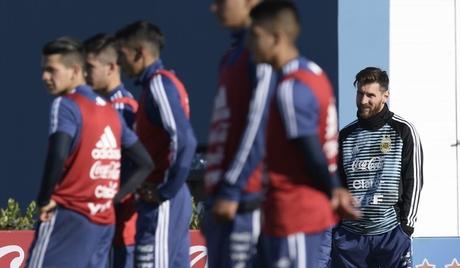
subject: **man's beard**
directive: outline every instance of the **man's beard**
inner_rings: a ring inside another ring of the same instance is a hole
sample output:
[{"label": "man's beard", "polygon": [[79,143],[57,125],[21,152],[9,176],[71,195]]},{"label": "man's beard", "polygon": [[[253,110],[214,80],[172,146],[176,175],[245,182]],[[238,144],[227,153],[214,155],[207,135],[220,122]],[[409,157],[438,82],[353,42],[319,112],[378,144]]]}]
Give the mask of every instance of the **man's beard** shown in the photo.
[{"label": "man's beard", "polygon": [[382,105],[374,107],[374,108],[367,106],[361,107],[363,106],[358,107],[358,115],[363,119],[367,119],[375,115],[381,111],[383,107],[383,103]]}]

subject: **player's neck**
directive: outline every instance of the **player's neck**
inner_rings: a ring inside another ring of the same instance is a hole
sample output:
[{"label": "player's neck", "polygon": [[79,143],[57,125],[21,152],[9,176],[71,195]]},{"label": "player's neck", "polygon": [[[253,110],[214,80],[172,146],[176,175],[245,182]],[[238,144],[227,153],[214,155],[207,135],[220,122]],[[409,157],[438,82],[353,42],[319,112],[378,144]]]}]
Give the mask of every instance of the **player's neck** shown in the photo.
[{"label": "player's neck", "polygon": [[79,76],[75,77],[73,81],[70,84],[68,92],[69,90],[69,92],[78,87],[79,86],[86,84],[86,82],[83,76]]},{"label": "player's neck", "polygon": [[250,18],[246,18],[248,19],[242,21],[239,23],[234,25],[228,26],[226,27],[229,29],[233,32],[238,32],[243,31],[249,28],[251,22]]},{"label": "player's neck", "polygon": [[298,49],[294,46],[290,46],[283,49],[280,49],[280,51],[276,57],[273,65],[275,69],[280,70],[289,62],[299,57],[299,53]]},{"label": "player's neck", "polygon": [[105,87],[99,88],[98,89],[94,89],[97,93],[103,96],[108,96],[122,83],[120,82],[118,83],[109,84]]},{"label": "player's neck", "polygon": [[86,84],[86,81],[83,79],[75,79],[69,83],[66,88],[58,92],[57,95],[62,96],[70,93],[78,87]]},{"label": "player's neck", "polygon": [[121,83],[121,79],[119,77],[115,77],[109,80],[107,87],[106,86],[105,91],[104,89],[106,95],[110,94],[110,92],[114,91]]},{"label": "player's neck", "polygon": [[143,70],[147,69],[147,68],[155,63],[159,60],[159,56],[155,55],[152,55],[148,54],[144,56],[143,65],[142,63],[143,69]]}]

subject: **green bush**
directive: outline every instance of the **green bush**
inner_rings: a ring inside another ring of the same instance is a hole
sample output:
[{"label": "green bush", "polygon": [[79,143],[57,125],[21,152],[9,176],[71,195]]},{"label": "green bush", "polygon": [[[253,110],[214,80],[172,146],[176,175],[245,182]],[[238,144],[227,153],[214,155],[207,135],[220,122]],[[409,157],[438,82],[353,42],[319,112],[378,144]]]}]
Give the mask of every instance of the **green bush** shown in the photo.
[{"label": "green bush", "polygon": [[[35,201],[32,201],[28,206],[25,213],[22,213],[18,202],[11,198],[8,200],[6,208],[0,208],[0,230],[28,230],[33,229],[34,225],[36,221],[33,216],[37,214],[37,207]],[[196,202],[192,199],[192,216],[190,224],[190,228],[195,230],[200,229],[202,218],[202,216],[197,206]]]},{"label": "green bush", "polygon": [[6,208],[0,208],[0,230],[28,230],[33,228],[35,221],[34,217],[37,212],[37,207],[35,201],[32,201],[28,206],[25,213],[22,213],[18,202],[11,198],[9,198],[7,204]]},{"label": "green bush", "polygon": [[197,201],[196,203],[193,197],[192,199],[192,215],[189,227],[189,229],[195,230],[199,230],[201,226],[202,216],[201,212],[198,207],[197,205]]}]

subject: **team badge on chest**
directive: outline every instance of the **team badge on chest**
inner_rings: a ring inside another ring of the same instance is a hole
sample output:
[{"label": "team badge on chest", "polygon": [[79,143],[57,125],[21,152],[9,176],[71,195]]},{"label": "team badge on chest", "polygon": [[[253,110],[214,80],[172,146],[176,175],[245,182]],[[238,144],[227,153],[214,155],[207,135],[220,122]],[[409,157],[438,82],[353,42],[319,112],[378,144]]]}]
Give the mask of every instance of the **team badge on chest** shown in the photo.
[{"label": "team badge on chest", "polygon": [[358,145],[355,145],[352,150],[352,155],[353,159],[355,157],[359,154],[360,150],[360,149]]},{"label": "team badge on chest", "polygon": [[391,140],[390,135],[383,135],[380,144],[380,151],[384,154],[388,153],[391,149]]}]

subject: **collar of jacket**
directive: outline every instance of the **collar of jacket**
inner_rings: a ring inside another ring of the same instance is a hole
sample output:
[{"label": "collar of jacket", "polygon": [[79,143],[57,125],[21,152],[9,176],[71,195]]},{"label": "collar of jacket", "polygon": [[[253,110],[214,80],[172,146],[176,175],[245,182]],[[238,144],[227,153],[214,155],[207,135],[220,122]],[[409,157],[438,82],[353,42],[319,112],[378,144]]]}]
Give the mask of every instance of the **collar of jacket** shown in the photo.
[{"label": "collar of jacket", "polygon": [[370,117],[365,119],[360,117],[361,116],[357,115],[359,124],[361,127],[367,130],[374,131],[379,129],[384,126],[393,115],[393,112],[390,111],[387,105],[388,104],[384,104],[382,111]]}]

